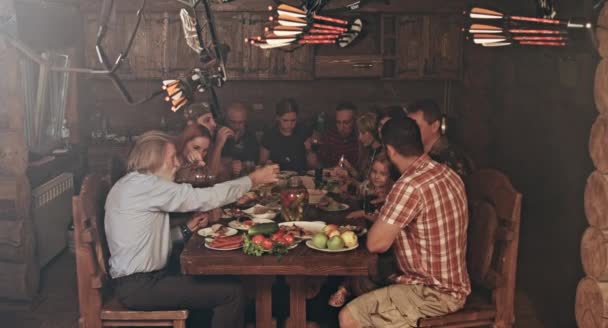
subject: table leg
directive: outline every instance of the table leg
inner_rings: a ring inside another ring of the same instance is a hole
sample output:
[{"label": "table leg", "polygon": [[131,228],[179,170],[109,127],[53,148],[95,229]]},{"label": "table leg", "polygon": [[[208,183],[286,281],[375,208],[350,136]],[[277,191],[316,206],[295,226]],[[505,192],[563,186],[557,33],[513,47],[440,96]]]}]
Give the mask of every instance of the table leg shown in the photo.
[{"label": "table leg", "polygon": [[302,276],[287,276],[286,281],[290,290],[290,316],[286,321],[285,328],[307,328],[306,315],[306,285],[305,281],[306,277]]},{"label": "table leg", "polygon": [[255,296],[256,318],[256,328],[276,328],[276,321],[272,317],[272,285],[275,279],[275,276],[256,276]]}]

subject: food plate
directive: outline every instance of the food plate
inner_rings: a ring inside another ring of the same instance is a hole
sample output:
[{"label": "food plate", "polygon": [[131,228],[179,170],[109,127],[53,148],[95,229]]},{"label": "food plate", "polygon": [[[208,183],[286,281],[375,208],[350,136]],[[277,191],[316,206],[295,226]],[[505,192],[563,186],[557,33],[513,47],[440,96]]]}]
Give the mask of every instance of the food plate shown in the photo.
[{"label": "food plate", "polygon": [[349,205],[342,203],[337,203],[336,207],[331,207],[327,204],[321,205],[319,203],[318,208],[324,211],[331,212],[335,212],[342,211],[346,210],[350,208]]},{"label": "food plate", "polygon": [[[252,226],[256,224],[275,222],[269,219],[262,219],[254,218],[250,220],[242,220],[244,221],[238,220],[234,220],[229,222],[228,225],[230,228],[234,228],[234,229],[246,231]],[[249,221],[253,224],[247,224],[245,223]]]},{"label": "food plate", "polygon": [[337,250],[326,249],[322,249],[318,248],[313,245],[312,240],[307,240],[306,242],[306,246],[312,249],[323,252],[334,253],[350,251],[355,249],[359,246],[358,242],[355,246],[349,248],[345,248]]},{"label": "food plate", "polygon": [[248,214],[254,218],[255,219],[265,219],[270,220],[274,218],[275,218],[278,213],[277,211],[273,209],[262,205],[258,204],[248,209],[242,211],[247,214]]},{"label": "food plate", "polygon": [[212,238],[223,236],[232,236],[238,233],[239,232],[235,229],[231,227],[222,226],[218,231],[214,232],[211,226],[203,229],[198,230],[197,234],[203,237],[214,237]]},{"label": "food plate", "polygon": [[323,197],[327,194],[327,190],[317,189],[307,189],[309,196],[309,204],[315,205],[320,203]]},{"label": "food plate", "polygon": [[258,197],[256,193],[251,191],[245,194],[236,201],[235,205],[237,208],[244,209],[251,207],[255,204],[256,200]]},{"label": "food plate", "polygon": [[240,209],[231,207],[232,208],[226,208],[222,209],[222,213],[221,218],[224,219],[228,219],[240,216],[242,216],[242,212]]},{"label": "food plate", "polygon": [[285,231],[293,234],[295,238],[303,240],[307,240],[311,239],[314,234],[322,231],[326,224],[325,222],[321,221],[296,221],[294,222],[283,222],[278,224],[280,228]]},{"label": "food plate", "polygon": [[280,179],[287,179],[293,176],[299,175],[298,174],[298,173],[294,171],[280,171],[277,176]]},{"label": "food plate", "polygon": [[367,228],[355,225],[341,225],[343,226],[339,226],[339,230],[341,233],[347,231],[353,231],[359,237],[360,237],[364,235],[368,232]]},{"label": "food plate", "polygon": [[[322,174],[324,179],[328,178],[332,174],[333,170],[330,168],[324,168]],[[315,170],[308,170],[305,174],[311,177],[315,177]]]},{"label": "food plate", "polygon": [[219,248],[211,246],[210,247],[211,240],[206,240],[204,244],[206,248],[213,250],[222,251],[226,251],[235,250],[239,249],[243,247],[242,242],[240,245],[227,248]]},{"label": "food plate", "polygon": [[[297,247],[301,242],[302,241],[298,240],[293,243],[293,244],[288,247],[287,246],[287,250],[291,250]],[[272,251],[273,250],[268,250],[264,249],[264,253],[271,253]]]}]

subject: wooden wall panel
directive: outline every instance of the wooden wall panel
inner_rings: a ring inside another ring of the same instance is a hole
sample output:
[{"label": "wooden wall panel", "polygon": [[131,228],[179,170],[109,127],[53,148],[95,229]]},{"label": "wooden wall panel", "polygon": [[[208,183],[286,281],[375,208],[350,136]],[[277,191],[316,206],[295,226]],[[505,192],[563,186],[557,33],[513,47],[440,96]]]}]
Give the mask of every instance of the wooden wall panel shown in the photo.
[{"label": "wooden wall panel", "polygon": [[[298,80],[312,78],[312,47],[304,47],[291,53],[279,51],[265,51],[245,43],[244,38],[262,35],[268,14],[252,13],[215,13],[217,33],[220,40],[230,48],[226,61],[227,78],[234,80],[246,79],[250,80],[261,79]],[[178,9],[169,11],[145,13],[128,57],[119,71],[121,77],[127,79],[150,79],[173,78],[178,75],[189,72],[194,67],[202,68],[198,55],[186,45]],[[113,62],[126,45],[135,23],[134,13],[119,12],[111,16],[108,31],[103,43],[110,62]],[[101,68],[95,48],[95,37],[98,27],[97,14],[84,14],[85,45],[85,62],[90,67]],[[208,28],[203,24],[203,40],[209,40]]]},{"label": "wooden wall panel", "polygon": [[[233,102],[243,102],[250,105],[256,104],[257,110],[250,112],[250,125],[255,130],[261,130],[274,123],[274,112],[276,103],[283,97],[293,97],[301,104],[301,116],[303,120],[309,120],[319,112],[324,111],[331,117],[335,106],[340,102],[351,101],[356,104],[361,112],[388,105],[403,104],[418,98],[427,97],[435,99],[441,104],[443,99],[443,83],[434,81],[402,82],[394,81],[338,80],[325,80],[321,81],[231,81],[217,91],[220,103],[224,108]],[[129,133],[138,134],[149,129],[160,129],[160,119],[164,116],[171,126],[178,126],[183,120],[183,115],[181,110],[176,113],[171,112],[165,102],[159,98],[138,106],[130,106],[125,103],[109,81],[105,80],[86,80],[81,89],[82,116],[91,119],[97,111],[107,114],[111,132],[121,134]],[[155,81],[131,81],[126,84],[131,92],[139,97],[149,94],[159,87],[159,83]],[[83,120],[84,135],[90,135],[92,121]],[[199,95],[198,100],[206,100],[209,95],[207,93]],[[457,121],[461,120],[456,116]]]},{"label": "wooden wall panel", "polygon": [[[23,225],[22,234],[14,236],[13,241],[19,239],[18,245],[11,245],[12,250],[6,248],[2,250],[3,255],[21,255],[17,257],[13,256],[8,263],[5,256],[0,263],[0,299],[27,302],[32,300],[38,289],[39,270],[34,252],[35,243],[33,226],[29,217],[30,201],[30,188],[26,173],[28,161],[28,151],[25,141],[23,127],[25,108],[21,85],[18,60],[21,55],[9,44],[0,37],[0,71],[2,75],[0,82],[0,119],[7,117],[6,121],[0,124],[0,215],[0,220],[14,220],[21,221]],[[0,1],[0,21],[7,22],[15,12],[11,1]]]},{"label": "wooden wall panel", "polygon": [[[403,0],[397,1],[371,1],[359,10],[363,12],[402,12],[409,13],[413,12],[420,13],[461,13],[465,8],[467,1],[463,0],[429,0],[423,1]],[[267,11],[267,6],[277,4],[271,0],[237,0],[225,3],[220,0],[212,0],[211,2],[213,11],[256,11],[263,12]],[[169,10],[179,6],[175,0],[150,0],[147,7],[149,10],[158,11]],[[136,11],[139,7],[140,1],[117,1],[116,6],[118,11]],[[101,1],[96,0],[81,0],[81,6],[84,11],[98,13]],[[330,9],[345,8],[346,5],[355,2],[352,0],[333,0],[324,8],[330,10]]]}]

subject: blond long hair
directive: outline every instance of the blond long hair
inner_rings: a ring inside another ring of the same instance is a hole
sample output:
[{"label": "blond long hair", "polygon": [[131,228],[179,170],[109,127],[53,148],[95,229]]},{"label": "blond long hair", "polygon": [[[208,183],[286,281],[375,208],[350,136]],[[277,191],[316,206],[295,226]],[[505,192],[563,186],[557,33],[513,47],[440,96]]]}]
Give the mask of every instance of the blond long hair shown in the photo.
[{"label": "blond long hair", "polygon": [[142,173],[150,173],[158,171],[163,166],[163,156],[166,145],[172,143],[172,138],[168,135],[160,131],[153,130],[145,133],[140,136],[129,153],[127,164],[127,171],[130,172],[136,171]]}]

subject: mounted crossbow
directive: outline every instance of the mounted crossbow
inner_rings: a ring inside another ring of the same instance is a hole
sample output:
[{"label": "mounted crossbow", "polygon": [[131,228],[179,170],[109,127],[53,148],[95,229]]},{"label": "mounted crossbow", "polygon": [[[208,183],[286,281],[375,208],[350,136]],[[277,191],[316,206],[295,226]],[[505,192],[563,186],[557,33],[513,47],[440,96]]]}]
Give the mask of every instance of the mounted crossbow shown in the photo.
[{"label": "mounted crossbow", "polygon": [[[163,81],[162,89],[166,91],[165,101],[170,102],[172,111],[176,111],[193,101],[195,91],[202,92],[210,90],[213,102],[212,108],[219,109],[214,87],[221,87],[226,80],[226,74],[224,66],[226,47],[220,45],[217,39],[208,0],[177,0],[188,6],[189,10],[183,9],[179,12],[187,44],[194,51],[199,54],[200,61],[206,67],[210,64],[215,64],[216,70],[194,68],[189,74],[177,79],[171,79]],[[347,47],[358,35],[362,28],[362,21],[358,18],[351,22],[345,20],[320,15],[319,12],[330,0],[312,0],[286,1],[273,0],[278,5],[267,8],[275,14],[269,17],[269,21],[277,23],[272,27],[266,27],[266,37],[248,38],[245,41],[264,49],[283,47],[294,44],[298,45],[311,44],[337,44],[341,47]],[[204,6],[208,30],[211,40],[211,46],[205,46],[202,36],[201,25],[196,14],[196,6],[202,2]],[[359,8],[362,1],[349,1],[341,10],[354,10]]]},{"label": "mounted crossbow", "polygon": [[[167,102],[171,103],[171,108],[174,112],[194,101],[196,93],[210,92],[214,116],[218,116],[219,106],[215,88],[223,86],[227,80],[225,60],[229,48],[219,42],[209,0],[175,0],[185,7],[179,12],[187,45],[197,54],[200,65],[174,79],[164,80],[160,89],[141,99],[134,99],[118,74],[119,70],[127,59],[142,19],[146,5],[146,0],[142,0],[135,16],[135,24],[122,51],[113,59],[109,58],[103,46],[115,2],[114,0],[103,0],[100,11],[95,47],[98,59],[103,69],[54,67],[36,52],[18,39],[15,32],[16,26],[15,19],[8,19],[0,22],[0,35],[28,57],[40,65],[46,65],[50,71],[91,74],[108,77],[128,105],[139,105],[164,94]],[[305,21],[304,25],[298,23],[300,28],[304,33],[295,37],[300,44],[323,44],[332,43],[343,47],[349,44],[361,30],[361,21],[357,19],[352,22],[320,15],[320,12],[330,0],[272,0],[278,5],[269,9],[298,22]],[[365,3],[372,1],[390,2],[390,0],[335,0],[341,4],[325,12],[337,13],[359,9]],[[312,35],[315,28],[319,30],[329,30],[328,35]],[[278,26],[271,27],[275,34],[281,34],[280,19],[277,19]],[[234,0],[212,0],[224,3]],[[292,36],[293,32],[286,32]],[[199,16],[202,11],[203,17]]]},{"label": "mounted crossbow", "polygon": [[[201,66],[193,68],[185,74],[175,79],[170,79],[162,81],[162,90],[138,102],[133,102],[129,94],[115,72],[128,53],[134,37],[139,25],[145,4],[144,0],[140,9],[137,13],[137,22],[125,50],[120,54],[111,70],[101,46],[113,0],[104,0],[104,5],[107,9],[101,13],[103,20],[101,21],[96,46],[100,62],[111,72],[109,76],[128,103],[133,104],[145,102],[161,93],[165,93],[165,100],[171,104],[171,111],[176,111],[194,101],[196,93],[210,92],[212,103],[211,109],[215,117],[219,116],[220,105],[215,91],[215,87],[222,87],[227,80],[225,65],[225,59],[229,49],[226,45],[220,43],[217,34],[209,0],[175,0],[186,6],[179,12],[187,45],[198,55]],[[337,42],[342,47],[351,43],[361,29],[361,20],[356,20],[352,24],[335,18],[325,26],[338,23],[342,36]],[[318,17],[316,13],[324,7],[329,0],[299,0],[299,7],[290,6],[274,0],[280,6],[287,6],[292,10],[302,13],[312,21]],[[360,7],[363,1],[349,1],[342,10],[354,10]],[[197,10],[200,5],[204,8],[204,24],[202,24]],[[203,36],[205,28],[210,39],[206,43]],[[228,2],[232,0],[218,0],[222,2]]]}]

